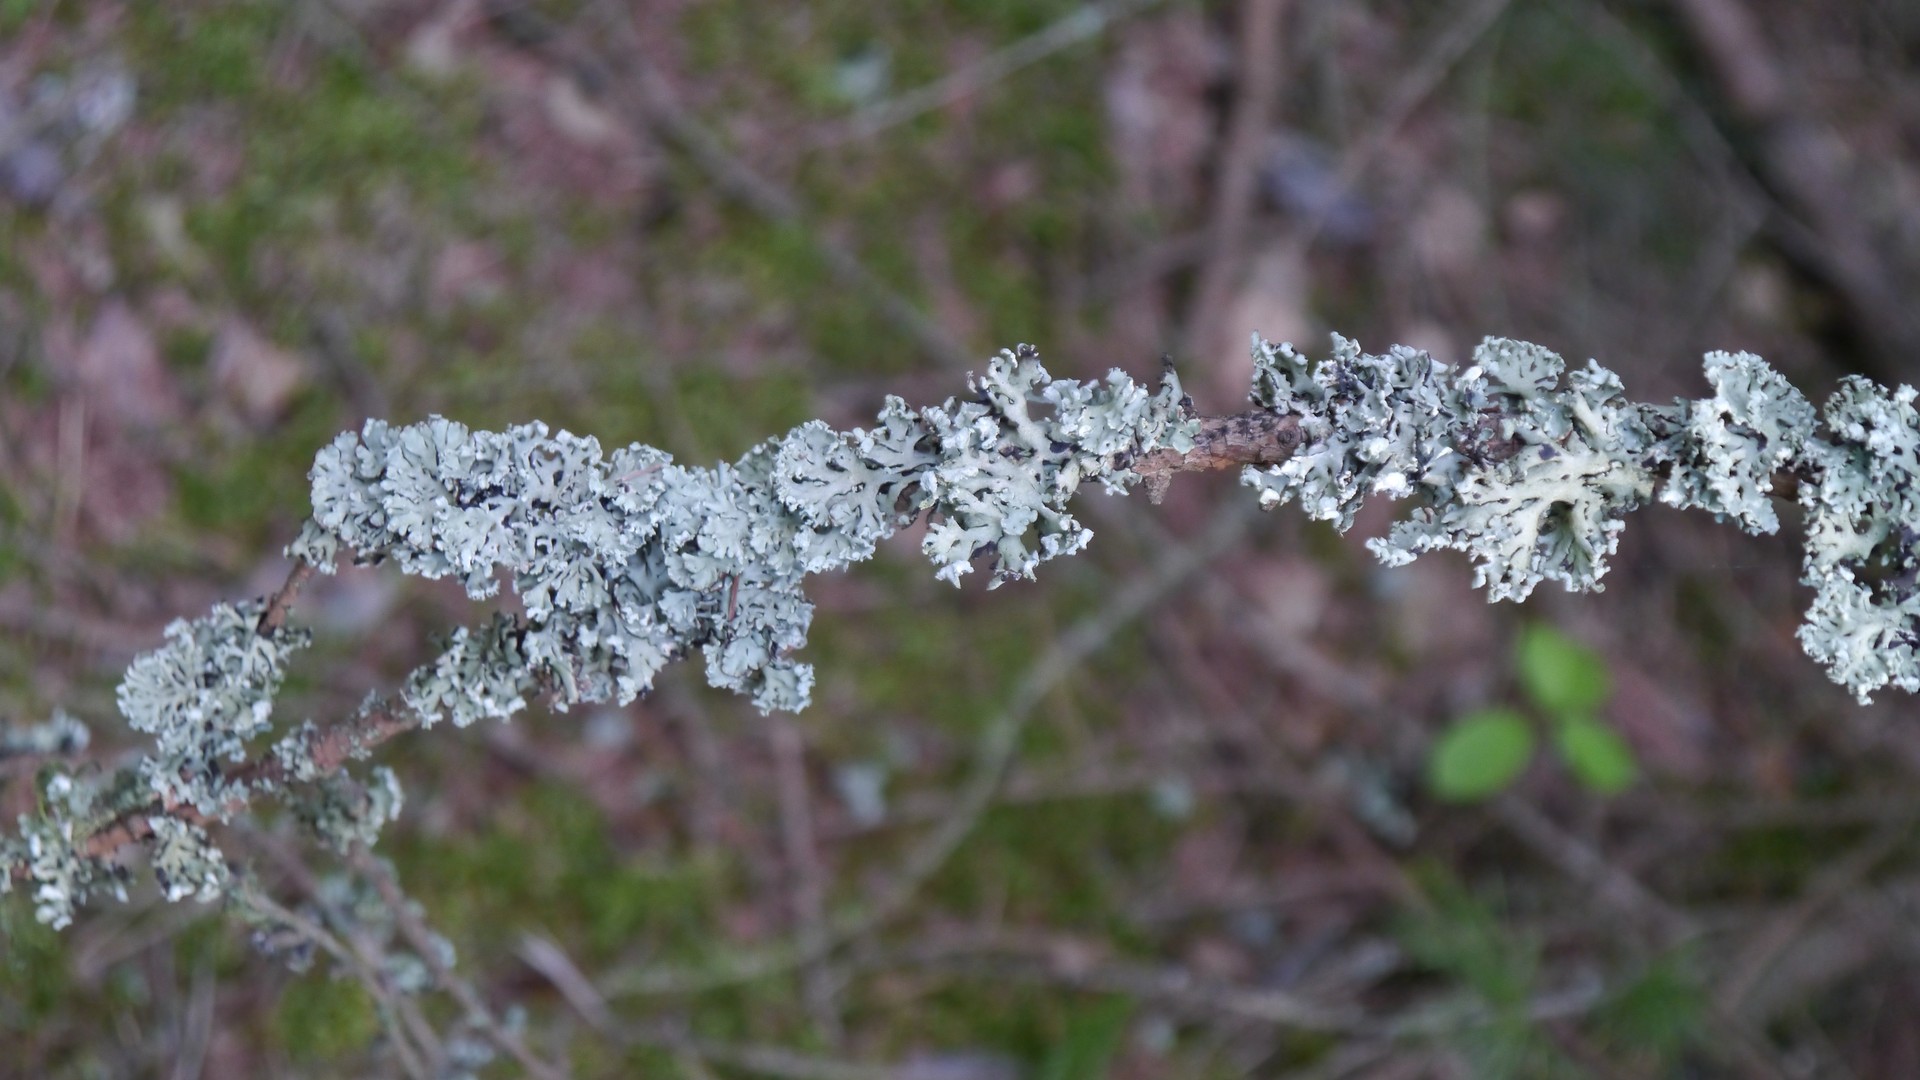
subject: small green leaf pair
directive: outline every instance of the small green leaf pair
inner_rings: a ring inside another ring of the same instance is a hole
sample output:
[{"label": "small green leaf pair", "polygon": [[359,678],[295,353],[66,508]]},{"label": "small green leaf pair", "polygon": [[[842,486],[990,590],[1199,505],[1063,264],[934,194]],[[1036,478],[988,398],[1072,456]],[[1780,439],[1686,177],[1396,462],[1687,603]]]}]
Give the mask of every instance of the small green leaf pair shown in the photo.
[{"label": "small green leaf pair", "polygon": [[[1559,758],[1582,785],[1598,795],[1614,795],[1633,785],[1639,774],[1632,750],[1614,729],[1594,715],[1611,694],[1611,677],[1600,656],[1549,627],[1535,625],[1524,630],[1516,646],[1515,661],[1520,682],[1530,702],[1550,720],[1553,746]],[[1518,709],[1497,706],[1480,709],[1456,721],[1435,743],[1428,760],[1428,783],[1436,795],[1445,801],[1472,802],[1486,799],[1509,787],[1536,754],[1536,725]]]}]

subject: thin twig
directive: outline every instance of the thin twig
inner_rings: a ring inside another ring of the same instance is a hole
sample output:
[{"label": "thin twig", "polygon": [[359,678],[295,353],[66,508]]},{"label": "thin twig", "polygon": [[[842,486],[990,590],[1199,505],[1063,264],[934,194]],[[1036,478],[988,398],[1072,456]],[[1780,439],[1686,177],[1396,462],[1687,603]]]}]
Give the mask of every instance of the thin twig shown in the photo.
[{"label": "thin twig", "polygon": [[1784,234],[1795,255],[1811,266],[1858,316],[1857,325],[1879,356],[1873,372],[1882,382],[1895,383],[1901,364],[1920,347],[1920,319],[1915,318],[1910,298],[1902,290],[1902,277],[1876,247],[1873,226],[1857,212],[1864,201],[1848,174],[1845,145],[1810,107],[1808,95],[1796,91],[1794,77],[1779,60],[1753,12],[1739,0],[1671,0],[1724,90],[1724,101],[1754,137],[1751,142],[1759,168],[1803,216],[1814,234],[1812,243]]},{"label": "thin twig", "polygon": [[329,930],[303,915],[280,905],[257,888],[246,887],[233,893],[236,903],[254,909],[273,921],[288,928],[326,953],[357,978],[373,997],[385,1029],[404,1070],[417,1080],[426,1080],[434,1074],[420,1058],[421,1050],[413,1046],[401,1018],[401,1005],[374,964],[370,964],[357,950],[351,949]]},{"label": "thin twig", "polygon": [[559,29],[517,0],[492,0],[487,5],[489,17],[519,41],[559,61],[583,95],[593,100],[611,92],[652,132],[680,150],[708,178],[714,189],[770,222],[805,237],[831,275],[864,295],[880,317],[942,366],[960,371],[976,360],[953,341],[952,336],[872,270],[850,249],[828,238],[812,225],[799,199],[743,161],[682,105],[664,77],[646,58],[648,52],[626,13],[615,14],[600,10],[607,24],[600,29],[620,42],[621,61],[617,68],[561,41]]},{"label": "thin twig", "polygon": [[1824,866],[1798,899],[1766,924],[1727,965],[1714,996],[1718,1007],[1728,1015],[1736,1015],[1781,954],[1799,938],[1810,921],[1855,888],[1881,862],[1912,835],[1913,817],[1880,823],[1864,841],[1842,857]]},{"label": "thin twig", "polygon": [[[1189,1015],[1214,1020],[1228,1018],[1360,1038],[1398,1040],[1428,1037],[1467,1030],[1497,1021],[1495,1016],[1483,1008],[1464,1007],[1450,1001],[1415,1007],[1387,1019],[1375,1019],[1357,1006],[1324,1004],[1273,987],[1251,986],[1202,977],[1182,968],[1165,968],[1087,956],[1082,948],[1049,949],[1036,956],[1031,945],[1024,947],[988,936],[984,939],[934,943],[874,955],[865,961],[879,970],[909,967],[968,977],[1036,983],[1098,993],[1115,993],[1162,1004]],[[1606,998],[1597,981],[1587,980],[1535,998],[1526,1013],[1535,1022],[1585,1014]]]},{"label": "thin twig", "polygon": [[264,636],[275,632],[283,627],[292,607],[306,583],[310,580],[316,569],[312,565],[303,560],[296,559],[284,583],[267,600],[267,604],[256,626],[256,633]]},{"label": "thin twig", "polygon": [[1173,475],[1186,472],[1213,471],[1234,467],[1278,464],[1288,459],[1301,443],[1300,417],[1257,410],[1233,416],[1200,418],[1192,450],[1184,452],[1168,449],[1151,452],[1134,463],[1131,470],[1145,480],[1151,500],[1159,503]]},{"label": "thin twig", "polygon": [[1220,154],[1208,232],[1208,259],[1203,263],[1188,314],[1185,336],[1189,351],[1199,347],[1211,352],[1203,335],[1216,335],[1227,320],[1223,317],[1243,261],[1246,227],[1257,198],[1259,166],[1272,125],[1271,114],[1278,97],[1282,71],[1280,37],[1288,0],[1247,0],[1241,5],[1240,50],[1235,72],[1239,80]]},{"label": "thin twig", "polygon": [[357,845],[350,858],[355,869],[372,883],[393,915],[396,926],[412,950],[427,966],[437,984],[451,994],[467,1013],[468,1021],[478,1027],[498,1046],[510,1054],[532,1075],[548,1080],[557,1080],[564,1075],[563,1071],[537,1057],[519,1036],[500,1022],[469,980],[450,969],[442,960],[435,937],[412,906],[387,866],[368,852],[364,845]]},{"label": "thin twig", "polygon": [[933,81],[863,109],[856,113],[843,127],[812,143],[821,148],[867,139],[883,131],[962,100],[1050,56],[1099,36],[1119,21],[1157,5],[1161,0],[1117,0],[1108,4],[1085,4],[1036,32]]},{"label": "thin twig", "polygon": [[[825,875],[820,863],[812,803],[806,772],[804,738],[792,718],[776,713],[769,717],[769,736],[774,754],[784,853],[792,880],[792,912],[803,948],[825,932]],[[805,1001],[816,1025],[837,1044],[842,1027],[831,974],[817,962],[808,966],[803,973]]]}]

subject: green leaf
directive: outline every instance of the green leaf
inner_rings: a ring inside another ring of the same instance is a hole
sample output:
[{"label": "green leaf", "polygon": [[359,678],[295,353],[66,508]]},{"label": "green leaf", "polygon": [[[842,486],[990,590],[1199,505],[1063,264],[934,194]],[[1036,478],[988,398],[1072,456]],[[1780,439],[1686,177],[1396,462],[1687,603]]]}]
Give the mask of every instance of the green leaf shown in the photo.
[{"label": "green leaf", "polygon": [[1555,725],[1555,744],[1560,756],[1578,780],[1591,791],[1603,795],[1614,795],[1631,786],[1638,777],[1638,768],[1632,749],[1612,727],[1590,716],[1576,714],[1561,717]]},{"label": "green leaf", "polygon": [[1524,768],[1534,752],[1535,734],[1526,719],[1511,709],[1497,708],[1482,710],[1466,716],[1449,728],[1432,748],[1428,763],[1428,781],[1435,794],[1446,801],[1467,802],[1482,800],[1506,788]]},{"label": "green leaf", "polygon": [[1519,677],[1529,697],[1542,709],[1559,716],[1592,713],[1611,695],[1611,677],[1605,661],[1596,653],[1547,625],[1531,625],[1523,631],[1516,645],[1516,661]]}]

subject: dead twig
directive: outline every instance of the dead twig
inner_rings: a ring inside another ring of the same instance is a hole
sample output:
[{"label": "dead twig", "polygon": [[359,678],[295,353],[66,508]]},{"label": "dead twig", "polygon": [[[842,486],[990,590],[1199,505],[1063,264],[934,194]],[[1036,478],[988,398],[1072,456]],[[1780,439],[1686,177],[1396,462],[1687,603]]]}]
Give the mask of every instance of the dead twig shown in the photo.
[{"label": "dead twig", "polygon": [[1184,453],[1169,449],[1157,450],[1142,457],[1132,465],[1132,471],[1145,480],[1151,500],[1159,503],[1174,474],[1189,472],[1214,471],[1233,467],[1271,465],[1287,460],[1299,446],[1303,438],[1298,415],[1280,415],[1263,409],[1233,416],[1200,418],[1200,431],[1195,437],[1193,450]]},{"label": "dead twig", "polygon": [[684,108],[662,74],[646,60],[648,51],[626,13],[615,16],[603,10],[603,33],[619,41],[621,64],[610,67],[588,51],[563,43],[561,30],[516,0],[493,0],[487,6],[489,18],[516,42],[558,61],[588,99],[613,95],[652,133],[681,151],[708,179],[717,191],[768,221],[804,236],[831,275],[864,295],[880,317],[945,368],[965,369],[975,360],[921,310],[868,267],[853,251],[823,235],[810,221],[798,199],[745,162]]},{"label": "dead twig", "polygon": [[1903,276],[1876,246],[1874,226],[1860,215],[1861,194],[1849,175],[1846,144],[1810,107],[1807,96],[1794,90],[1795,80],[1768,41],[1753,13],[1739,0],[1671,0],[1723,90],[1727,109],[1752,133],[1756,165],[1801,217],[1805,227],[1779,230],[1781,238],[1795,257],[1815,271],[1857,316],[1859,330],[1879,357],[1871,372],[1882,382],[1895,383],[1904,363],[1920,348],[1920,320],[1902,286]]},{"label": "dead twig", "polygon": [[1043,29],[933,81],[858,111],[843,127],[812,143],[815,147],[824,148],[867,139],[883,131],[976,94],[1011,75],[1075,45],[1095,38],[1119,21],[1157,5],[1161,0],[1116,0],[1112,3],[1083,5]]},{"label": "dead twig", "polygon": [[[804,948],[825,932],[825,875],[821,867],[811,799],[806,772],[804,739],[796,724],[784,714],[769,716],[769,733],[775,761],[784,853],[792,880],[792,914],[799,928],[799,936]],[[842,1027],[831,973],[815,961],[803,973],[805,999],[815,1024],[837,1042]]]},{"label": "dead twig", "polygon": [[364,846],[357,846],[351,856],[353,867],[372,883],[393,915],[396,926],[414,953],[426,964],[436,983],[456,1000],[466,1012],[468,1020],[500,1048],[514,1057],[529,1074],[547,1080],[558,1080],[565,1072],[537,1057],[519,1036],[500,1022],[469,980],[450,969],[442,959],[435,936],[414,909],[385,863],[371,855]]},{"label": "dead twig", "polygon": [[1226,322],[1225,311],[1243,260],[1246,225],[1252,213],[1258,191],[1258,174],[1282,73],[1280,37],[1288,0],[1248,0],[1242,5],[1236,71],[1239,80],[1221,150],[1208,229],[1207,256],[1201,267],[1184,335],[1189,351],[1213,352],[1206,340],[1220,333]]}]

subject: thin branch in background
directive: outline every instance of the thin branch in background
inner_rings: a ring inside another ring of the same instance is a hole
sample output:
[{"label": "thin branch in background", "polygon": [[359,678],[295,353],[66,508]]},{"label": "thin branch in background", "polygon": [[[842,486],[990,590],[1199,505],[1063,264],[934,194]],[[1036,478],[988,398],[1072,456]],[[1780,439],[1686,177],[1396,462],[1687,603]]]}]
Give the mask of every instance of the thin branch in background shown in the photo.
[{"label": "thin branch in background", "polygon": [[448,967],[440,953],[438,940],[416,912],[385,863],[359,845],[350,857],[353,867],[373,884],[394,917],[396,926],[412,951],[426,964],[436,983],[456,1000],[466,1012],[467,1021],[480,1030],[497,1046],[511,1055],[531,1075],[547,1080],[559,1080],[563,1071],[537,1057],[515,1031],[506,1027],[486,1004],[470,981]]},{"label": "thin branch in background", "polygon": [[[794,721],[782,713],[767,718],[774,759],[780,811],[782,846],[791,883],[792,915],[798,927],[798,939],[803,949],[811,948],[826,929],[825,897],[826,877],[821,866],[806,768],[804,737]],[[840,1043],[845,1031],[836,997],[833,974],[817,961],[803,971],[804,995],[815,1024],[833,1045]]]},{"label": "thin branch in background", "polygon": [[416,1080],[426,1080],[438,1074],[437,1068],[429,1069],[425,1061],[438,1062],[442,1056],[436,1040],[426,1048],[417,1047],[410,1041],[409,1028],[418,1036],[418,1025],[411,1020],[403,1020],[410,1002],[392,992],[378,968],[320,924],[275,902],[256,886],[246,886],[234,893],[235,902],[244,908],[251,908],[277,925],[285,927],[330,956],[354,977],[372,995],[384,1029],[405,1072]]},{"label": "thin branch in background", "polygon": [[202,1075],[211,1038],[215,1014],[217,978],[211,958],[203,954],[195,965],[186,1004],[186,1009],[172,1075],[177,1080],[192,1080]]},{"label": "thin branch in background", "polygon": [[1716,1005],[1727,1015],[1739,1015],[1745,1002],[1781,954],[1789,948],[1814,918],[1856,889],[1865,878],[1913,835],[1914,817],[1880,823],[1865,840],[1843,856],[1823,866],[1797,900],[1766,923],[1727,964],[1715,994]]},{"label": "thin branch in background", "polygon": [[1362,136],[1342,150],[1336,172],[1318,208],[1288,240],[1301,253],[1310,248],[1327,224],[1330,213],[1357,184],[1392,138],[1441,85],[1458,64],[1485,38],[1512,4],[1512,0],[1466,0],[1438,20],[1445,27],[1424,49],[1418,63],[1393,85],[1379,114],[1371,120]]},{"label": "thin branch in background", "polygon": [[427,1067],[437,1074],[447,1061],[444,1045],[421,1011],[419,1002],[412,996],[394,988],[385,964],[382,946],[370,940],[359,922],[333,902],[297,851],[284,837],[262,829],[244,827],[234,830],[255,848],[268,856],[320,916],[323,923],[331,927],[354,960],[350,970],[377,1000],[385,1001],[400,1024],[390,1026],[390,1031],[410,1033]]},{"label": "thin branch in background", "polygon": [[1246,228],[1258,195],[1258,175],[1278,96],[1282,71],[1281,33],[1290,0],[1244,0],[1237,32],[1240,48],[1235,67],[1238,83],[1220,153],[1207,234],[1208,254],[1201,267],[1185,328],[1186,351],[1214,352],[1201,335],[1219,335],[1227,322],[1224,315],[1243,262]]},{"label": "thin branch in background", "polygon": [[[1202,977],[1184,968],[1164,968],[1095,956],[1070,944],[1050,948],[989,933],[957,940],[938,941],[864,957],[866,964],[878,970],[913,969],[965,977],[1033,983],[1095,993],[1113,993],[1163,1004],[1184,1014],[1211,1022],[1226,1018],[1365,1039],[1393,1041],[1428,1038],[1471,1029],[1498,1021],[1490,1012],[1449,1000],[1413,1007],[1382,1020],[1354,1002],[1324,1003],[1275,987],[1246,985]],[[1535,1022],[1586,1015],[1606,999],[1605,989],[1594,979],[1585,979],[1533,998],[1525,1012]]]},{"label": "thin branch in background", "polygon": [[531,933],[525,933],[517,953],[525,963],[549,982],[567,1002],[594,1030],[603,1034],[613,1034],[615,1021],[603,996],[560,946],[549,938]]},{"label": "thin branch in background", "polygon": [[1116,0],[1110,3],[1087,3],[1038,31],[938,79],[860,110],[842,126],[812,144],[824,148],[867,139],[881,132],[977,94],[1012,75],[1062,51],[1099,37],[1116,23],[1156,6],[1162,0]]},{"label": "thin branch in background", "polygon": [[1903,275],[1877,250],[1873,227],[1858,211],[1863,202],[1858,184],[1849,177],[1848,146],[1810,106],[1808,96],[1793,89],[1796,80],[1776,55],[1755,15],[1739,0],[1670,0],[1723,88],[1729,110],[1753,132],[1758,167],[1803,217],[1813,236],[1782,235],[1796,256],[1814,268],[1858,315],[1854,323],[1871,344],[1877,360],[1867,369],[1882,382],[1894,382],[1920,347],[1920,322],[1909,295],[1902,291]]},{"label": "thin branch in background", "polygon": [[744,1046],[697,1038],[680,1029],[661,1023],[617,1023],[600,993],[560,947],[550,940],[530,933],[523,936],[518,953],[523,960],[551,984],[582,1019],[600,1036],[621,1046],[652,1046],[676,1051],[683,1066],[698,1075],[707,1075],[710,1063],[775,1077],[818,1078],[825,1080],[914,1080],[910,1071],[887,1067],[851,1064],[770,1047]]},{"label": "thin branch in background", "polygon": [[[1439,87],[1451,71],[1491,31],[1513,0],[1463,0],[1460,10],[1440,20],[1447,26],[1427,47],[1417,63],[1398,80],[1385,96],[1386,103],[1360,136],[1343,147],[1320,206],[1285,236],[1289,258],[1296,258],[1311,248],[1326,225],[1328,215],[1356,186],[1391,139]],[[1217,250],[1213,225],[1164,239],[1142,256],[1094,278],[1083,291],[1086,304],[1111,300],[1205,258]],[[1214,196],[1216,209],[1222,205],[1218,195]]]},{"label": "thin branch in background", "polygon": [[594,5],[604,24],[600,31],[618,42],[623,62],[612,68],[585,50],[561,41],[561,30],[515,0],[496,0],[488,5],[488,16],[514,39],[557,60],[587,99],[611,96],[650,131],[681,151],[712,183],[717,191],[773,224],[805,237],[831,275],[864,295],[876,314],[942,367],[961,371],[978,362],[951,335],[872,270],[851,249],[828,238],[812,223],[799,200],[739,157],[682,105],[662,74],[646,59],[648,52],[627,12],[607,12],[608,4]]}]

